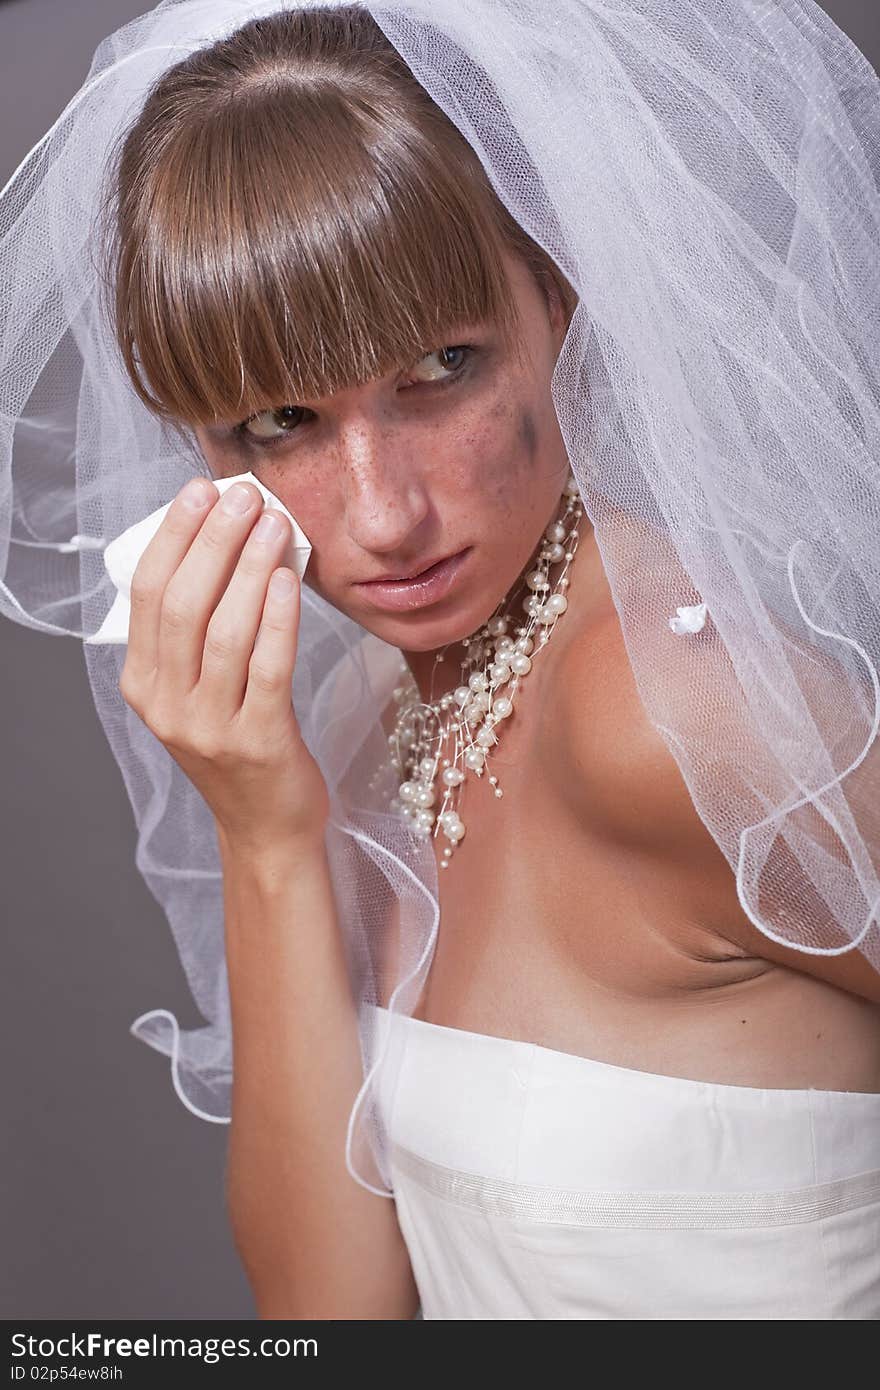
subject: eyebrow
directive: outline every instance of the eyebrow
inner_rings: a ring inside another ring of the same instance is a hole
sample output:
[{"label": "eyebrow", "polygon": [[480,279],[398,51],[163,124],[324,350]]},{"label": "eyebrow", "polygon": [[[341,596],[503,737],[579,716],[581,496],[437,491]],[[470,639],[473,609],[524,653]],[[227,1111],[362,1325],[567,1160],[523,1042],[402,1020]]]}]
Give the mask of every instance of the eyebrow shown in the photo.
[{"label": "eyebrow", "polygon": [[[240,444],[233,432],[235,427],[246,419],[251,419],[253,415],[279,408],[279,401],[262,407],[259,411],[251,412],[246,415],[230,417],[231,423],[208,424],[204,423],[199,426],[212,441],[218,444],[231,446]],[[488,336],[495,328],[494,322],[490,320],[472,320],[462,319],[451,323],[440,329],[438,335],[440,345],[451,343],[453,334],[465,337]],[[284,400],[281,404],[287,404],[306,409],[311,408],[296,400]],[[396,371],[406,370],[404,365],[400,365],[396,369],[392,368],[384,375],[391,376]],[[426,348],[426,354],[438,349]]]}]

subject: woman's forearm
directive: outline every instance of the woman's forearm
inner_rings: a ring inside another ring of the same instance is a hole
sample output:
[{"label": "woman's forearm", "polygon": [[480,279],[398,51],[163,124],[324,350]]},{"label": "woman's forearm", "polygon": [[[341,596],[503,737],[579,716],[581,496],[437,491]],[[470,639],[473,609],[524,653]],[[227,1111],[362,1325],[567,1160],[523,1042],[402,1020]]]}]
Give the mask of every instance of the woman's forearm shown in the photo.
[{"label": "woman's forearm", "polygon": [[229,1210],[236,1244],[253,1288],[261,1318],[409,1318],[415,1316],[419,1299],[393,1201],[371,1193],[353,1180],[345,1165],[345,1140],[350,1111],[363,1078],[357,1021],[323,840],[256,851],[226,843],[221,836],[229,981],[232,1014],[234,1079],[227,1182]]}]

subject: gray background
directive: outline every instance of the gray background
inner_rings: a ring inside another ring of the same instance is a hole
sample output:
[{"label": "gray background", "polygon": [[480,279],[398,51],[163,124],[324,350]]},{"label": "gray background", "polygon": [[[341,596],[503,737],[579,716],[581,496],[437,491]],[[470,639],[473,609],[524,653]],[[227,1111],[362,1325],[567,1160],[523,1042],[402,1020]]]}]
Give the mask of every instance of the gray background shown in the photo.
[{"label": "gray background", "polygon": [[[135,827],[127,794],[92,705],[80,643],[45,636],[0,620],[0,786],[0,866],[3,964],[0,986],[4,1120],[0,1129],[0,1318],[253,1318],[254,1304],[228,1229],[222,1189],[228,1127],[205,1123],[184,1109],[173,1091],[167,1060],[129,1035],[132,1019],[151,1007],[170,1007],[185,1024],[198,1021],[165,919],[134,866]],[[0,186],[74,93],[101,38],[150,6],[146,0],[8,0],[0,5]],[[823,7],[880,67],[880,19],[875,0],[827,0]]]}]

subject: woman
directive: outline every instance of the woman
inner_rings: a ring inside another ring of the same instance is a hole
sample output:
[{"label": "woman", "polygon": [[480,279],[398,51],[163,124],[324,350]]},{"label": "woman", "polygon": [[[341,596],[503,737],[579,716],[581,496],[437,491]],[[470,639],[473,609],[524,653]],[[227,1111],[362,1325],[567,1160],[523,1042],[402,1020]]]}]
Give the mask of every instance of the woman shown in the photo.
[{"label": "woman", "polygon": [[[362,6],[325,6],[260,16],[166,67],[119,142],[109,205],[109,311],[127,374],[145,412],[198,446],[198,462],[137,567],[120,695],[208,807],[219,851],[234,1056],[228,1198],[237,1242],[263,1317],[500,1317],[873,1317],[880,1311],[880,984],[875,954],[843,932],[842,863],[810,798],[762,851],[767,874],[736,873],[698,798],[712,776],[723,795],[775,807],[780,775],[765,725],[742,700],[736,640],[719,641],[724,614],[688,576],[672,522],[675,462],[664,504],[615,477],[602,442],[615,439],[600,372],[584,380],[572,351],[588,310],[602,317],[602,289],[575,260],[571,279],[498,198],[476,153]],[[772,616],[798,696],[794,727],[835,728],[839,774],[864,744],[858,681],[779,606]],[[394,681],[367,671],[364,730],[344,679],[313,693],[323,722],[305,727],[295,709],[308,604],[313,598],[370,636],[363,661],[394,653]],[[299,521],[313,548],[303,587],[282,559],[291,528],[248,481],[218,492],[209,479],[255,476]],[[351,1158],[351,1124],[364,1097],[364,1060],[374,1060],[373,1157],[395,1200]],[[847,809],[869,838],[873,763],[861,756]],[[405,876],[436,886],[436,945]],[[672,7],[632,4],[633,24],[652,11],[675,52]],[[758,515],[765,480],[753,475],[739,496]],[[559,419],[559,377],[580,414]],[[189,1072],[209,1078],[211,1056],[190,1053]],[[806,7],[786,2],[777,12],[795,28]],[[794,784],[805,787],[798,750],[786,749]],[[188,961],[199,960],[198,924],[189,922]],[[677,624],[638,620],[678,607]],[[617,441],[634,420],[620,410]]]}]

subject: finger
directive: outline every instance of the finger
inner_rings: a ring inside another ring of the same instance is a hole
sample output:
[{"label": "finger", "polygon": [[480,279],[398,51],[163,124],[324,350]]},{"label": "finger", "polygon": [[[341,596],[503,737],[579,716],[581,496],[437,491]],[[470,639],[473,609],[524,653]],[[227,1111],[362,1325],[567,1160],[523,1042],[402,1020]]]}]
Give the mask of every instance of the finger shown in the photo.
[{"label": "finger", "polygon": [[227,588],[208,623],[205,638],[199,683],[200,706],[217,720],[230,720],[241,708],[247,685],[249,663],[262,619],[270,576],[279,563],[286,543],[291,537],[290,523],[279,511],[267,508],[251,531]]},{"label": "finger", "polygon": [[301,583],[295,571],[285,568],[275,570],[269,585],[260,625],[249,666],[247,687],[242,707],[242,716],[256,723],[281,719],[289,713],[292,699],[292,684],[297,649],[301,607]]},{"label": "finger", "polygon": [[[251,483],[237,483],[224,492],[210,512],[166,587],[159,620],[157,668],[161,689],[172,701],[190,693],[200,679],[204,645],[208,623],[232,576],[247,538],[262,508],[263,500],[259,490]],[[237,509],[244,501],[244,510]]]},{"label": "finger", "polygon": [[153,672],[158,661],[158,642],[161,605],[167,583],[181,562],[219,493],[214,484],[206,478],[191,479],[176,495],[160,525],[142,553],[133,575],[130,594],[130,620],[125,666],[128,676],[136,680]]}]

